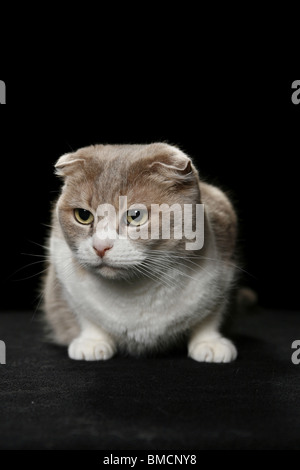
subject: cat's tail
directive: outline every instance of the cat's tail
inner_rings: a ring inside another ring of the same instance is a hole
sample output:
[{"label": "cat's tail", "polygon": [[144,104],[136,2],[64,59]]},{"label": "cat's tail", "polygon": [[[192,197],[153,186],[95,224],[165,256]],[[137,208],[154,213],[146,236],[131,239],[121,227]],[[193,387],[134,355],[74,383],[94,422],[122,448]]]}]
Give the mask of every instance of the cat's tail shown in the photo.
[{"label": "cat's tail", "polygon": [[250,288],[248,287],[240,287],[238,291],[237,290],[236,301],[236,307],[238,311],[242,311],[243,312],[251,309],[257,306],[258,304],[258,296],[256,292]]}]

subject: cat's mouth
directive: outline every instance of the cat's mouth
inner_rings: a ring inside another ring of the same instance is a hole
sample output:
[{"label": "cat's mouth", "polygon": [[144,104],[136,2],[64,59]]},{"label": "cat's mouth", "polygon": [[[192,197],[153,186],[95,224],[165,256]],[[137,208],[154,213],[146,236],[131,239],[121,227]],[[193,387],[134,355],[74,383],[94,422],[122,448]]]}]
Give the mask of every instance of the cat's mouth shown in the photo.
[{"label": "cat's mouth", "polygon": [[116,266],[109,264],[105,262],[102,262],[97,268],[97,273],[101,275],[103,277],[109,279],[118,279],[127,278],[128,276],[128,267],[122,266]]},{"label": "cat's mouth", "polygon": [[130,279],[136,275],[136,273],[140,273],[139,267],[143,259],[121,260],[113,260],[103,258],[96,263],[92,263],[90,267],[94,274],[95,274],[108,279]]}]

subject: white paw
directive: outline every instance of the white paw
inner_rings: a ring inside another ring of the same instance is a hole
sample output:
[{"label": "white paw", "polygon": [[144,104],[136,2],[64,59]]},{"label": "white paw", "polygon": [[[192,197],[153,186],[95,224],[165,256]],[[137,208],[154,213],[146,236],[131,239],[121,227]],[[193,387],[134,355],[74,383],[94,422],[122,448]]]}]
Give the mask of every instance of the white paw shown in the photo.
[{"label": "white paw", "polygon": [[193,359],[200,362],[204,362],[225,363],[230,362],[236,359],[237,355],[237,351],[235,347],[231,341],[225,338],[221,337],[216,339],[195,343],[190,346],[188,355]]},{"label": "white paw", "polygon": [[111,358],[115,354],[115,349],[113,345],[107,342],[99,340],[94,339],[82,338],[75,338],[70,344],[68,348],[68,354],[71,359],[80,360],[92,361],[101,360],[106,360]]}]

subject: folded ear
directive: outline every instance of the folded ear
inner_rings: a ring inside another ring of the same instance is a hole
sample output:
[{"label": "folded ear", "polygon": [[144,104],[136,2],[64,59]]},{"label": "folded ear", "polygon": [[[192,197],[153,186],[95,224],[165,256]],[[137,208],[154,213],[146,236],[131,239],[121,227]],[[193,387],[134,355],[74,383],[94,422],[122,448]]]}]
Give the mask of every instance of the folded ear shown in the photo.
[{"label": "folded ear", "polygon": [[176,156],[162,155],[157,157],[157,161],[155,161],[149,166],[152,167],[155,165],[159,165],[167,170],[173,170],[177,171],[182,174],[187,174],[191,172],[192,170],[191,164],[191,160],[190,159],[186,157],[179,158]]},{"label": "folded ear", "polygon": [[56,163],[55,166],[56,172],[55,170],[56,175],[64,177],[72,173],[73,172],[75,167],[82,162],[84,162],[84,159],[80,158],[76,158],[74,154],[70,153],[61,156]]},{"label": "folded ear", "polygon": [[167,146],[166,151],[159,153],[152,158],[152,162],[149,166],[151,170],[160,174],[164,178],[167,183],[171,180],[175,182],[184,184],[189,183],[197,178],[197,171],[193,165],[189,157],[181,151],[175,147]]}]

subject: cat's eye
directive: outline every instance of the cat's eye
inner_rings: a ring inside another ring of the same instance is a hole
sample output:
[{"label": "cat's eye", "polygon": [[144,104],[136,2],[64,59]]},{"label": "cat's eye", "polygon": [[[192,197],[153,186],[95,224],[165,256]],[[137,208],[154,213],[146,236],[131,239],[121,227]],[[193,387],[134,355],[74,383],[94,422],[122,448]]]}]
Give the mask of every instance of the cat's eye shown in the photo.
[{"label": "cat's eye", "polygon": [[74,214],[75,218],[80,224],[89,225],[93,222],[94,218],[93,214],[89,211],[85,209],[78,208],[74,210]]},{"label": "cat's eye", "polygon": [[147,222],[148,218],[148,211],[144,209],[132,209],[127,211],[126,216],[126,221],[128,225],[134,226],[138,226],[142,225]]}]

